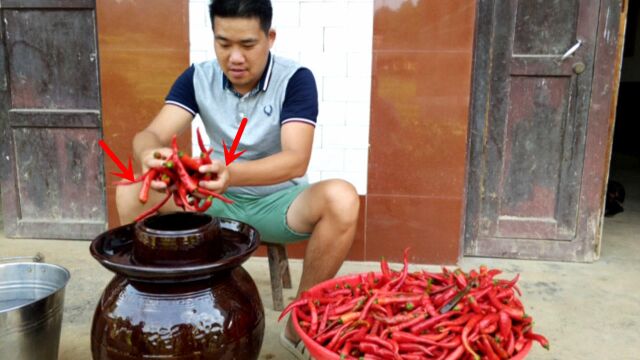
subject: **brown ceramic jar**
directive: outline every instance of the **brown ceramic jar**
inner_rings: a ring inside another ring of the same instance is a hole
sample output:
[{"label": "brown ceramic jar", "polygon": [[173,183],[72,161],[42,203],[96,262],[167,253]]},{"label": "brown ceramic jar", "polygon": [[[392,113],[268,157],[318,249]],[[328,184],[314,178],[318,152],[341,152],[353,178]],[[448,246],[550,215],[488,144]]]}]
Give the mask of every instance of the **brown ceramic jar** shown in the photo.
[{"label": "brown ceramic jar", "polygon": [[98,236],[91,244],[92,255],[103,265],[116,273],[102,295],[94,315],[91,338],[93,359],[136,359],[191,360],[200,359],[258,359],[264,332],[264,310],[255,284],[247,272],[240,266],[256,248],[259,242],[259,234],[250,226],[233,220],[212,218],[206,214],[174,213],[151,217],[144,221],[113,229]]}]

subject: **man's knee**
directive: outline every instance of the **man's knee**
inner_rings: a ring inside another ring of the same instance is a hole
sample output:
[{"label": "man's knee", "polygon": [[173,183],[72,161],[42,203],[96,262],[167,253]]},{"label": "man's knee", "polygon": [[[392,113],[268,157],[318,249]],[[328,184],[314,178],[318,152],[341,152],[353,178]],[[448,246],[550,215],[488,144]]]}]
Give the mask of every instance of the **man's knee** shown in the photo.
[{"label": "man's knee", "polygon": [[357,192],[354,186],[348,182],[343,180],[330,180],[327,184],[326,190],[327,206],[326,211],[330,212],[342,222],[346,224],[354,224],[357,220],[360,202]]}]

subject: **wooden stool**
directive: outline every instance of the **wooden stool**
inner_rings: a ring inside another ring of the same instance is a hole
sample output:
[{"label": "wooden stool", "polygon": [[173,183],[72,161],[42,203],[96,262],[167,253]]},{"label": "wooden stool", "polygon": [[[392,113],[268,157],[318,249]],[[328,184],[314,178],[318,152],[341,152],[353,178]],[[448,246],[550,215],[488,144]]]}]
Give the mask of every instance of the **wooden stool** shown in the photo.
[{"label": "wooden stool", "polygon": [[272,295],[274,310],[280,311],[284,310],[283,287],[288,289],[292,288],[286,248],[285,245],[272,243],[262,243],[267,246],[269,267]]}]

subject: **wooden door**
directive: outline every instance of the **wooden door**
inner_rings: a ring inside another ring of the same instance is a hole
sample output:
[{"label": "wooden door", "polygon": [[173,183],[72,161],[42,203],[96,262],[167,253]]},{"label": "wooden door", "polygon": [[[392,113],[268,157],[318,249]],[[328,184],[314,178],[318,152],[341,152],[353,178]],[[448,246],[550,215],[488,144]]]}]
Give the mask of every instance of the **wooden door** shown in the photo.
[{"label": "wooden door", "polygon": [[100,98],[94,0],[1,0],[0,5],[0,31],[2,43],[0,50],[0,136],[1,145],[0,175],[5,233],[8,237],[90,239],[106,229],[105,188],[102,156],[98,143],[101,136]]},{"label": "wooden door", "polygon": [[[470,133],[470,151],[464,251],[466,255],[518,258],[589,261],[597,258],[603,194],[602,188],[591,189],[594,182],[601,183],[606,176],[606,165],[594,172],[588,156],[604,157],[610,147],[587,148],[590,122],[603,121],[602,116],[597,118],[596,100],[603,96],[611,96],[611,86],[603,93],[592,94],[594,77],[603,70],[594,67],[599,41],[615,41],[620,11],[620,2],[603,1],[595,0],[484,0],[479,2],[478,9]],[[607,127],[600,135],[607,141]]]}]

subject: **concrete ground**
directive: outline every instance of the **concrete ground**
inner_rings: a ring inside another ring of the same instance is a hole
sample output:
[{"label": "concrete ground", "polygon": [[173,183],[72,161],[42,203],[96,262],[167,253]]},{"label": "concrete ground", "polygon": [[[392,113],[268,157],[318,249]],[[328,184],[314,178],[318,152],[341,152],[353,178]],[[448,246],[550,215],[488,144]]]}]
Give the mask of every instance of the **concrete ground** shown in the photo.
[{"label": "concrete ground", "polygon": [[[527,310],[535,319],[535,330],[547,336],[552,344],[549,353],[536,344],[527,359],[640,359],[640,292],[637,287],[640,274],[640,184],[640,173],[624,174],[628,197],[625,203],[625,211],[605,221],[601,259],[591,264],[506,260],[479,258],[463,258],[458,265],[466,270],[485,264],[505,270],[504,278],[510,278],[517,273],[521,274],[520,285],[524,293],[522,299]],[[89,254],[88,242],[68,241],[9,239],[0,234],[0,257],[34,255],[37,251],[45,255],[45,261],[63,266],[70,270],[72,276],[66,290],[64,317],[59,356],[61,360],[91,360],[89,336],[93,312],[100,294],[113,275],[100,266]],[[272,310],[267,258],[254,257],[244,265],[256,282],[264,302],[267,319],[264,343],[260,359],[291,359],[279,345],[278,336],[285,324],[276,322],[278,313]],[[379,269],[377,263],[347,262],[340,271],[341,275]],[[295,287],[301,271],[301,261],[290,260]],[[292,290],[285,290],[285,297],[289,299],[295,294]],[[437,269],[428,265],[415,267]],[[1,358],[11,359],[5,354],[0,354]]]}]

